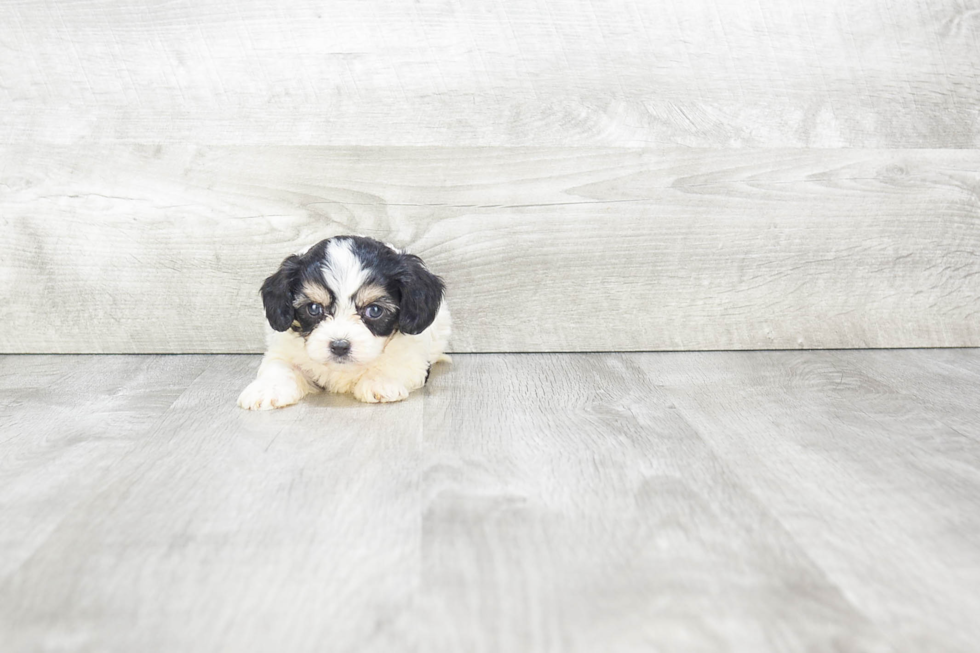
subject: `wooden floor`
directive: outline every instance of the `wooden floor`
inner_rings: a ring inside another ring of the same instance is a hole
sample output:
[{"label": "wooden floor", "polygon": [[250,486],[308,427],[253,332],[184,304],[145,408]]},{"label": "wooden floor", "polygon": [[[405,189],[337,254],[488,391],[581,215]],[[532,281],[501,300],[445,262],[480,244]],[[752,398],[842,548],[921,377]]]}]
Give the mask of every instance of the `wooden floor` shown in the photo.
[{"label": "wooden floor", "polygon": [[980,640],[980,350],[861,351],[457,356],[453,365],[435,371],[427,388],[400,405],[366,406],[343,397],[321,396],[280,412],[252,413],[235,408],[235,397],[256,371],[257,356],[0,357],[0,650],[123,652],[300,651],[459,652],[582,651],[976,651]]}]

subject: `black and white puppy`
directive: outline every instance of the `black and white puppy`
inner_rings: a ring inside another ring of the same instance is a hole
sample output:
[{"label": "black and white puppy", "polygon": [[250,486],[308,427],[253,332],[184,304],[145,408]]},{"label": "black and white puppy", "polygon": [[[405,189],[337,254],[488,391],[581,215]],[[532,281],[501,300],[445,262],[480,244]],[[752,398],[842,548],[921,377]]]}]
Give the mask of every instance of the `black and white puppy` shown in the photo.
[{"label": "black and white puppy", "polygon": [[342,236],[324,240],[304,251],[286,258],[276,273],[267,278],[260,289],[269,325],[268,349],[259,368],[258,377],[239,395],[238,406],[256,411],[293,405],[306,395],[321,390],[337,393],[350,393],[361,402],[392,402],[406,399],[410,392],[425,384],[431,364],[449,358],[444,354],[451,331],[451,317],[443,300],[444,285],[441,279],[428,271],[420,258],[370,238]]}]

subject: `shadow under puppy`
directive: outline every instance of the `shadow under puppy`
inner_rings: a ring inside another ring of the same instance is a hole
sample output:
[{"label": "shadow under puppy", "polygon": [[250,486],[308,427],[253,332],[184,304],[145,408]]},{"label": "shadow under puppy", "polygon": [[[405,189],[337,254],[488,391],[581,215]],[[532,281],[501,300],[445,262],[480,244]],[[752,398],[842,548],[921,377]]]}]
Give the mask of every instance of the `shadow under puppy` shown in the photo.
[{"label": "shadow under puppy", "polygon": [[291,405],[313,392],[351,393],[358,400],[371,403],[400,401],[425,384],[431,364],[449,358],[444,354],[451,331],[451,317],[443,299],[445,286],[440,278],[428,271],[420,258],[370,238],[342,235],[322,241],[300,253],[285,258],[278,271],[266,279],[260,291],[271,330],[267,342],[268,347],[255,380],[239,395],[238,406],[259,411]]}]

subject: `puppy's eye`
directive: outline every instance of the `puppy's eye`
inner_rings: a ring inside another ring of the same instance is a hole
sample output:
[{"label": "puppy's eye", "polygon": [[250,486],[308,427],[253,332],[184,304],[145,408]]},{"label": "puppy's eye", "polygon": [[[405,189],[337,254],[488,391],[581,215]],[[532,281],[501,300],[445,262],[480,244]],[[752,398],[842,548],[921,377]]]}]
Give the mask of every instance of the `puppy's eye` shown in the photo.
[{"label": "puppy's eye", "polygon": [[364,315],[369,319],[379,319],[385,312],[385,308],[377,304],[371,304],[364,309]]},{"label": "puppy's eye", "polygon": [[312,317],[321,317],[323,314],[323,306],[319,304],[314,303],[312,304],[308,304],[305,308],[307,313]]}]

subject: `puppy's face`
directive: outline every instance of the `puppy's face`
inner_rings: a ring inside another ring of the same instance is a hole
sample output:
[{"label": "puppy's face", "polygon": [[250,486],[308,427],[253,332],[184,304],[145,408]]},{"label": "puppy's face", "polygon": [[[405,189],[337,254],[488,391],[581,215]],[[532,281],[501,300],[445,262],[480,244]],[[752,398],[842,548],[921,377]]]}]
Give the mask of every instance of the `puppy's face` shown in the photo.
[{"label": "puppy's face", "polygon": [[350,236],[342,236],[322,241],[302,254],[287,257],[277,272],[265,280],[261,290],[269,324],[278,331],[292,330],[304,338],[307,352],[311,359],[319,363],[367,365],[380,355],[390,338],[398,332],[414,335],[422,332],[433,322],[442,300],[444,286],[441,280],[426,269],[419,257],[401,253],[373,239]]}]

